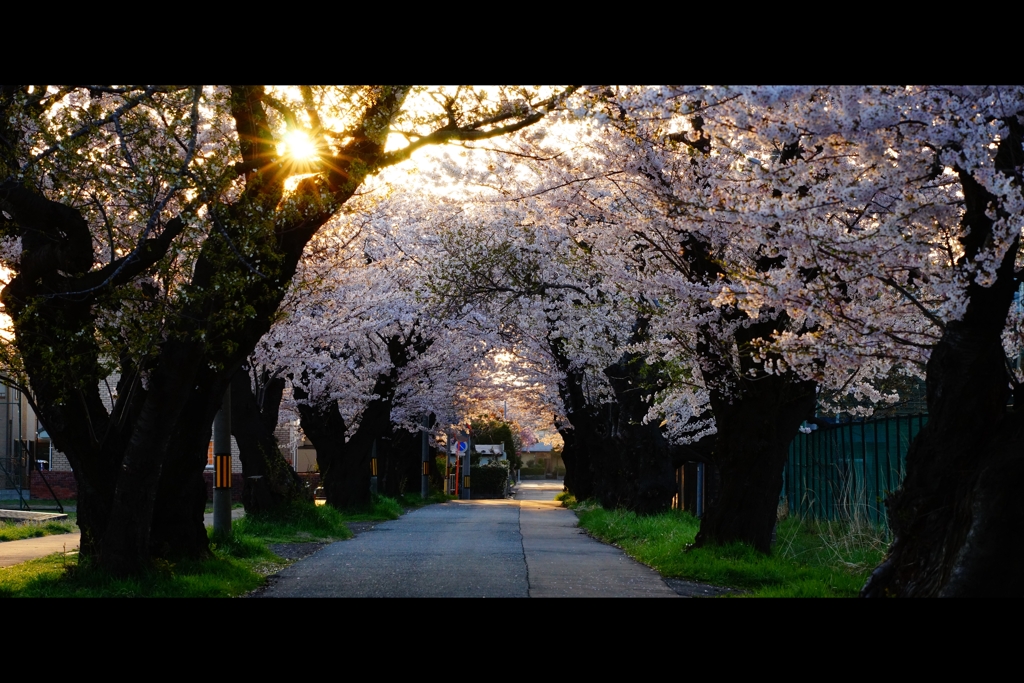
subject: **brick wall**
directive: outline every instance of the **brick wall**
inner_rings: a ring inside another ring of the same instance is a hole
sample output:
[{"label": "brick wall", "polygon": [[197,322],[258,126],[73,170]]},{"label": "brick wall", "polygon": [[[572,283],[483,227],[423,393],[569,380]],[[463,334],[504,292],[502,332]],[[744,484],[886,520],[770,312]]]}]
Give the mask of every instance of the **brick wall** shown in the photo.
[{"label": "brick wall", "polygon": [[[77,485],[73,473],[69,471],[46,471],[42,475],[52,488],[57,497],[63,500],[77,499]],[[30,470],[29,477],[31,498],[38,499],[48,499],[52,500],[53,496],[47,487],[39,472]]]},{"label": "brick wall", "polygon": [[[41,477],[39,472],[33,471],[29,473],[31,497],[37,499],[52,499],[52,496],[43,479],[50,484],[57,496],[61,499],[77,499],[77,484],[72,472],[50,470],[43,473]],[[243,480],[240,475],[232,475],[232,493],[231,498],[233,502],[241,502]],[[206,470],[204,474],[208,501],[212,501],[214,474],[212,470]]]},{"label": "brick wall", "polygon": [[[232,476],[231,498],[232,502],[241,502],[242,496],[243,479],[240,473],[233,473]],[[214,472],[212,468],[204,471],[204,477],[206,485],[207,501],[212,501],[213,495]]]}]

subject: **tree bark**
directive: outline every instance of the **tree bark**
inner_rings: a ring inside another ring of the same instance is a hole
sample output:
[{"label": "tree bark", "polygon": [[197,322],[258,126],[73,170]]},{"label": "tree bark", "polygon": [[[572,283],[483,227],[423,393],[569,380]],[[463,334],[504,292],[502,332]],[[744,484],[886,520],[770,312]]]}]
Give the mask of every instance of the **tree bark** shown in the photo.
[{"label": "tree bark", "polygon": [[378,448],[378,492],[397,499],[407,491],[419,491],[420,479],[422,475],[421,462],[421,439],[420,432],[410,432],[392,424],[392,435],[380,441],[385,445],[385,449]]},{"label": "tree bark", "polygon": [[295,385],[296,397],[300,399],[299,407],[303,430],[316,448],[318,465],[328,504],[341,509],[360,509],[368,507],[371,502],[370,482],[371,470],[371,458],[375,440],[378,448],[378,465],[389,456],[392,434],[391,411],[393,398],[398,385],[399,370],[407,364],[410,358],[410,349],[414,348],[422,354],[431,342],[423,339],[415,329],[406,337],[395,335],[385,340],[392,366],[390,371],[377,377],[373,391],[376,398],[370,401],[364,409],[356,429],[346,440],[346,426],[334,401],[324,405],[310,405],[309,396],[303,388]]},{"label": "tree bark", "polygon": [[242,502],[247,514],[270,513],[280,510],[295,502],[312,502],[312,495],[281,453],[275,434],[280,404],[286,381],[281,377],[272,378],[266,370],[260,377],[259,395],[262,401],[258,399],[248,372],[243,368],[233,378],[231,387],[232,433],[238,445],[243,477]]},{"label": "tree bark", "polygon": [[569,424],[560,426],[558,430],[564,441],[562,458],[566,468],[564,486],[576,499],[582,501],[594,497],[594,470],[592,466],[593,440],[596,433],[596,416],[593,407],[587,402],[583,386],[583,377],[580,371],[572,368],[568,357],[563,354],[557,340],[550,340],[549,343],[556,365],[563,374],[563,379],[559,381],[558,388]]},{"label": "tree bark", "polygon": [[815,382],[798,380],[788,375],[768,375],[746,384],[740,396],[728,396],[712,390],[712,406],[718,431],[711,457],[718,472],[719,485],[713,499],[706,500],[705,510],[695,544],[701,546],[743,542],[764,553],[770,552],[772,532],[775,526],[784,469],[789,447],[802,421],[813,415],[816,403]]},{"label": "tree bark", "polygon": [[[1024,391],[1016,384],[1013,408],[1007,406],[1014,378],[1009,373],[1000,337],[1021,276],[1013,270],[1021,241],[1018,233],[997,269],[995,283],[985,288],[972,279],[967,290],[968,304],[962,319],[948,323],[927,364],[927,399],[929,419],[912,443],[907,458],[907,472],[902,487],[886,500],[894,539],[887,556],[862,589],[862,597],[1021,596],[1024,592],[1024,500],[1018,491],[1024,470]],[[958,169],[964,196],[963,237],[964,254],[958,265],[969,264],[993,236],[993,215],[1006,216],[1000,201],[975,181],[969,172]],[[1024,129],[1015,116],[1006,121],[1010,133],[1000,142],[995,159],[996,170],[1016,179],[1016,191],[1020,192]]]},{"label": "tree bark", "polygon": [[612,483],[605,477],[599,481],[613,484],[603,496],[598,484],[598,496],[604,506],[624,507],[640,514],[655,514],[669,509],[675,489],[671,449],[658,425],[643,422],[651,407],[653,396],[666,385],[657,365],[648,363],[646,358],[637,354],[627,354],[618,362],[605,370],[616,398],[615,404],[608,404],[611,443],[615,446],[602,452],[610,459],[617,461],[619,474]]},{"label": "tree bark", "polygon": [[[649,365],[643,357],[631,353],[604,370],[615,395],[616,401],[596,406],[590,404],[583,389],[583,374],[571,366],[569,359],[562,353],[557,341],[551,341],[552,354],[563,376],[558,388],[572,429],[560,428],[564,443],[562,456],[566,469],[565,486],[579,501],[594,497],[606,508],[622,507],[643,514],[652,514],[669,508],[674,490],[674,480],[671,462],[671,449],[657,425],[643,424],[653,394],[657,392],[660,378],[656,367]],[[638,324],[637,334],[643,334],[644,324]]]}]

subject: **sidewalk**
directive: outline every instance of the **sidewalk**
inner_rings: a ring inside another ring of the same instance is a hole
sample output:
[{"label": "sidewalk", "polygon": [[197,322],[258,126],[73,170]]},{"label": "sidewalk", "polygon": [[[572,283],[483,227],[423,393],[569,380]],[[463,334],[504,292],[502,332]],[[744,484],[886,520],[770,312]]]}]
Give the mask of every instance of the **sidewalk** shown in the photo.
[{"label": "sidewalk", "polygon": [[14,541],[0,542],[0,569],[58,552],[77,553],[80,543],[81,533],[71,533],[69,534],[60,534]]}]

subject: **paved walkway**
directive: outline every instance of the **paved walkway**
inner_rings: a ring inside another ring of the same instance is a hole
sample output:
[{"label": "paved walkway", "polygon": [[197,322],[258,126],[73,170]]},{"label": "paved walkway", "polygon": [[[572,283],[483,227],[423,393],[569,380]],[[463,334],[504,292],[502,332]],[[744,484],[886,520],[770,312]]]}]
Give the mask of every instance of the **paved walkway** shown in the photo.
[{"label": "paved walkway", "polygon": [[622,551],[589,538],[577,528],[575,514],[552,499],[563,487],[557,482],[531,481],[520,483],[515,500],[456,501],[415,510],[394,521],[384,522],[351,540],[334,543],[276,575],[263,597],[677,597],[656,572],[628,558]]},{"label": "paved walkway", "polygon": [[80,544],[80,533],[69,533],[14,541],[0,542],[0,568],[7,567],[58,552],[77,552]]},{"label": "paved walkway", "polygon": [[529,597],[677,597],[676,592],[669,588],[657,572],[631,559],[621,550],[593,539],[577,528],[576,514],[552,499],[562,489],[562,483],[524,482],[518,486],[516,498],[520,507],[520,523],[525,558],[529,574]]}]

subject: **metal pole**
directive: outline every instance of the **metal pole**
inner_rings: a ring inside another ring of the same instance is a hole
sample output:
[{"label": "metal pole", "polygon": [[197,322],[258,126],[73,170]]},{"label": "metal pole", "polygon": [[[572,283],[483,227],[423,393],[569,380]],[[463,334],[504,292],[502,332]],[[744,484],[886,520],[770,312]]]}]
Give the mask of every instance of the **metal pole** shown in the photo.
[{"label": "metal pole", "polygon": [[372,495],[376,495],[378,491],[378,474],[377,451],[377,441],[375,437],[372,445],[371,458],[371,468],[370,489]]},{"label": "metal pole", "polygon": [[702,519],[704,510],[704,467],[703,463],[698,463],[697,468],[696,502],[697,517]]},{"label": "metal pole", "polygon": [[471,463],[470,459],[472,450],[472,441],[471,436],[467,434],[466,441],[467,445],[465,457],[463,457],[462,480],[462,493],[461,498],[468,501],[471,497],[471,492],[470,477]]},{"label": "metal pole", "polygon": [[429,448],[427,428],[428,428],[429,417],[425,414],[423,418],[423,428],[421,446],[422,476],[421,481],[421,499],[427,499],[429,492]]},{"label": "metal pole", "polygon": [[221,408],[216,415],[213,426],[213,430],[215,478],[213,492],[213,510],[214,534],[220,536],[231,535],[231,454],[230,437],[231,431],[230,412],[231,408],[230,399],[230,386],[224,393]]}]

